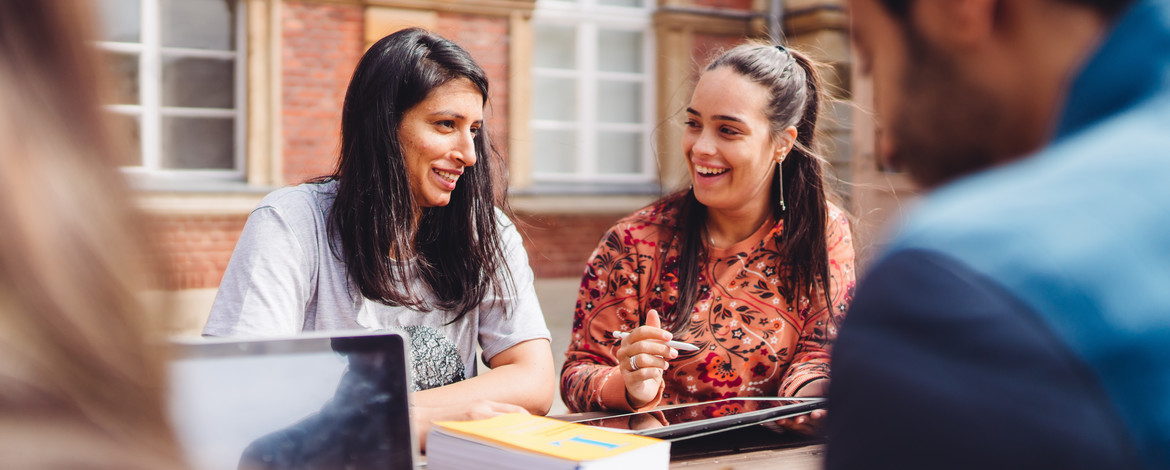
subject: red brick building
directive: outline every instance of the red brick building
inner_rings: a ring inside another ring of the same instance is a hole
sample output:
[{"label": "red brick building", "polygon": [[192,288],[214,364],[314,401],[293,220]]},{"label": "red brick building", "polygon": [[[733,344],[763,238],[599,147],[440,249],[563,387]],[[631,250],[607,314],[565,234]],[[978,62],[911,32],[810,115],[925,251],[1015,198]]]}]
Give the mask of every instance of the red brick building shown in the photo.
[{"label": "red brick building", "polygon": [[[352,70],[368,44],[404,26],[423,26],[467,48],[488,74],[492,88],[487,126],[509,165],[511,204],[522,222],[532,266],[540,280],[576,278],[602,233],[617,219],[684,183],[686,169],[679,148],[681,128],[677,113],[684,107],[700,65],[713,53],[747,37],[768,35],[769,0],[230,0],[218,1],[99,0],[106,32],[98,46],[106,52],[122,87],[109,112],[126,122],[142,154],[127,157],[126,170],[153,222],[152,226],[168,275],[158,287],[178,294],[180,308],[171,322],[178,332],[198,332],[248,213],[268,191],[330,172],[337,158],[341,105]],[[791,0],[784,3],[782,27],[789,42],[832,64],[827,70],[840,98],[851,99],[851,75],[847,18],[839,0]],[[878,201],[902,184],[865,163],[872,147],[872,124],[853,125],[853,108],[840,103],[824,110],[837,118],[824,127],[829,159],[844,182],[837,188],[852,200],[860,215],[873,215],[867,201]]]}]

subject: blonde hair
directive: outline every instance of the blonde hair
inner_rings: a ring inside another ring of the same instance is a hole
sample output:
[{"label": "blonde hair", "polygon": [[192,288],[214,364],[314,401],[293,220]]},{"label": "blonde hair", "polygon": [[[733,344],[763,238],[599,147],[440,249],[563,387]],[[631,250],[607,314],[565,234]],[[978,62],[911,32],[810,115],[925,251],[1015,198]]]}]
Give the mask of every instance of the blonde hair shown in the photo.
[{"label": "blonde hair", "polygon": [[[25,430],[42,429],[46,419],[114,444],[154,465],[177,466],[179,455],[165,409],[165,363],[138,298],[147,263],[141,247],[146,246],[139,217],[129,204],[129,194],[116,167],[121,151],[104,124],[100,105],[103,86],[89,34],[90,11],[78,0],[42,0],[34,1],[0,1],[0,218],[5,226],[0,232],[0,442]],[[58,445],[43,450],[44,454],[68,452]],[[88,461],[81,466],[102,467],[103,463]]]}]

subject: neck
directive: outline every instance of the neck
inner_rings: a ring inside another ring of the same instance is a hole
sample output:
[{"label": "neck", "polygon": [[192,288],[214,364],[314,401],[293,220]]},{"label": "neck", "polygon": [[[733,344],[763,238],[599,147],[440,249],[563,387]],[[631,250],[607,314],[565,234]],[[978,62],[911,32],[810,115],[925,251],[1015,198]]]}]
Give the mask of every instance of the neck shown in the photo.
[{"label": "neck", "polygon": [[759,203],[732,210],[727,210],[708,208],[706,224],[707,240],[713,247],[722,249],[730,247],[749,238],[765,223],[770,220],[772,213],[768,200],[764,200]]},{"label": "neck", "polygon": [[[1020,2],[1015,6],[1022,11],[1017,15],[1008,15],[1018,20],[1009,22],[1007,38],[1003,48],[1012,54],[1004,70],[1012,70],[1017,79],[1012,94],[1006,99],[1019,104],[1016,111],[1022,118],[1022,131],[1026,132],[1028,148],[1014,149],[1007,155],[1020,156],[1041,146],[1052,138],[1069,86],[1098,42],[1107,30],[1108,21],[1092,8],[1072,6],[1059,2]],[[1038,87],[1037,82],[1051,85]]]}]

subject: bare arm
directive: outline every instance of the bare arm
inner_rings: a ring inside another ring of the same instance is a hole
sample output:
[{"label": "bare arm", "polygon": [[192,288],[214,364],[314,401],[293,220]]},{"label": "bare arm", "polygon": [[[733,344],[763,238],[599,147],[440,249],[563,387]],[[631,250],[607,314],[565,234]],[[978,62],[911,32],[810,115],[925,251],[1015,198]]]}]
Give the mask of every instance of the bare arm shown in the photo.
[{"label": "bare arm", "polygon": [[484,419],[504,413],[523,413],[546,414],[551,407],[555,386],[550,342],[545,339],[536,339],[517,344],[491,358],[491,370],[472,378],[445,386],[414,393],[411,398],[412,406],[411,416],[419,445],[424,451],[426,447],[426,436],[434,421]]},{"label": "bare arm", "polygon": [[445,386],[417,392],[411,397],[415,406],[432,407],[444,407],[475,400],[488,400],[521,406],[531,413],[543,415],[550,409],[555,391],[555,382],[551,349],[549,341],[545,339],[536,339],[523,342],[503,351],[491,358],[490,370],[475,377]]}]

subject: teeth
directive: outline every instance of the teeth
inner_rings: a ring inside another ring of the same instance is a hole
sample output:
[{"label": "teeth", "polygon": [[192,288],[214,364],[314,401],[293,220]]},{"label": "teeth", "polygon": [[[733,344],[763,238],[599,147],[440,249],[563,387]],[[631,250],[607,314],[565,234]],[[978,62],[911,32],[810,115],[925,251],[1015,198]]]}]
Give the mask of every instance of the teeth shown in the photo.
[{"label": "teeth", "polygon": [[442,178],[450,182],[455,182],[459,176],[452,173],[437,169],[433,171]]},{"label": "teeth", "polygon": [[701,174],[708,176],[716,175],[721,174],[729,170],[728,168],[719,168],[707,167],[700,165],[696,165],[696,170]]}]

